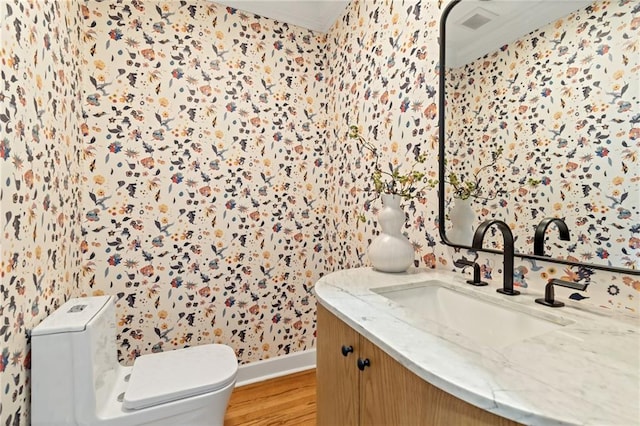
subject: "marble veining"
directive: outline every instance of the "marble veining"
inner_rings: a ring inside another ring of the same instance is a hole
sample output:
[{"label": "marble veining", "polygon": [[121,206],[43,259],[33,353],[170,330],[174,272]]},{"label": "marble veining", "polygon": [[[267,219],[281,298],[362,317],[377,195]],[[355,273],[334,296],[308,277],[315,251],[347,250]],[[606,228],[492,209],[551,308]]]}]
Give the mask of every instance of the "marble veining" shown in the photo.
[{"label": "marble veining", "polygon": [[[319,279],[314,290],[320,303],[411,371],[430,383],[459,398],[495,414],[526,424],[625,425],[640,424],[640,323],[637,318],[617,314],[607,315],[568,299],[564,308],[554,309],[535,304],[534,299],[542,296],[533,292],[515,297],[504,296],[495,292],[496,286],[477,288],[465,285],[463,275],[446,272],[415,269],[403,274],[384,274],[365,267],[335,272]],[[446,326],[426,319],[420,315],[372,291],[378,287],[405,286],[431,280],[445,281],[449,288],[529,314],[567,324],[559,329],[500,347],[485,345]]]}]

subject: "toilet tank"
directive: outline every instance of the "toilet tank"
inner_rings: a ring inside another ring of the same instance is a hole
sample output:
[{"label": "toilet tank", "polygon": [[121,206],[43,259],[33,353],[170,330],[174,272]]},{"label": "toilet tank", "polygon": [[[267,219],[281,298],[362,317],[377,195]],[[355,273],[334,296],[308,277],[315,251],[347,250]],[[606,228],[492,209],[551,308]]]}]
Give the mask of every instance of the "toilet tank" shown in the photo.
[{"label": "toilet tank", "polygon": [[83,423],[83,419],[94,416],[100,395],[110,390],[118,364],[117,358],[114,301],[112,296],[100,296],[69,300],[32,330],[31,337],[32,366],[31,373],[31,419],[33,425],[44,424],[72,424]]}]

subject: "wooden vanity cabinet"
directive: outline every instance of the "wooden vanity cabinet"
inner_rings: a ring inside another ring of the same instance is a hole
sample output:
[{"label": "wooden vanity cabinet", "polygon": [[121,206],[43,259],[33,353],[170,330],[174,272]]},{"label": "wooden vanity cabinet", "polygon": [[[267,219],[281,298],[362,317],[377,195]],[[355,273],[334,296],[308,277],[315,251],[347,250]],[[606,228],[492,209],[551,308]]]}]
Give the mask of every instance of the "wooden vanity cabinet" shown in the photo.
[{"label": "wooden vanity cabinet", "polygon": [[318,303],[317,313],[317,426],[365,426],[454,425],[458,426],[473,425],[515,425],[519,424],[490,413],[465,402],[431,385],[407,369],[335,316]]}]

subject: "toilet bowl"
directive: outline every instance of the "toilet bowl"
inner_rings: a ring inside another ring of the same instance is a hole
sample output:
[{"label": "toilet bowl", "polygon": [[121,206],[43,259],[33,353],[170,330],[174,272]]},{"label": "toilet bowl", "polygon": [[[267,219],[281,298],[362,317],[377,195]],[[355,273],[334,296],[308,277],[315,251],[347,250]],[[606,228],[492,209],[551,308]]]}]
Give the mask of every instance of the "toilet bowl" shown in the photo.
[{"label": "toilet bowl", "polygon": [[236,380],[238,365],[234,351],[227,345],[210,344],[139,356],[131,367],[120,365],[117,358],[115,312],[114,299],[111,295],[69,300],[31,331],[32,364],[31,377],[31,425],[65,425],[155,425],[222,426],[227,405]]}]

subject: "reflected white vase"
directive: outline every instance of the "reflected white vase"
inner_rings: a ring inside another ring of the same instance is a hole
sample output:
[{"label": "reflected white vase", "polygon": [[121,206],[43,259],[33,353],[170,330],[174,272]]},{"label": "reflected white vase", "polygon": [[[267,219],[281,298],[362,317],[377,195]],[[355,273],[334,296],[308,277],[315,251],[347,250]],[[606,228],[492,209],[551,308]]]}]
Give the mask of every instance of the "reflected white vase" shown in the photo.
[{"label": "reflected white vase", "polygon": [[381,228],[381,232],[372,242],[368,249],[368,257],[374,269],[378,271],[396,273],[405,271],[413,264],[415,253],[413,246],[409,240],[402,232],[402,228],[405,222],[405,213],[400,207],[401,197],[397,195],[387,194],[381,194],[383,206],[378,215],[378,222]]},{"label": "reflected white vase", "polygon": [[455,197],[453,205],[449,212],[449,219],[451,223],[451,229],[448,230],[446,235],[450,242],[458,245],[471,246],[474,232],[473,227],[474,222],[476,219],[476,214],[471,205],[472,199],[468,198],[465,200]]}]

